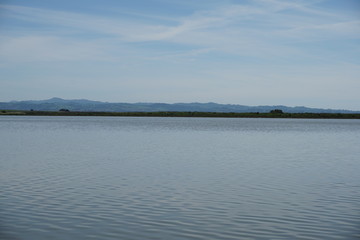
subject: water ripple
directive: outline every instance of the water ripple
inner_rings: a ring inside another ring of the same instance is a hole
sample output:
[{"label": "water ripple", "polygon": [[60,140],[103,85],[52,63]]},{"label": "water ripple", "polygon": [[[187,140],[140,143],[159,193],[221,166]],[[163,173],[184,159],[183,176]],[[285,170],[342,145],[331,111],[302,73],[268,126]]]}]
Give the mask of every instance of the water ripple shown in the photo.
[{"label": "water ripple", "polygon": [[[231,121],[227,127],[223,119],[202,128],[197,120],[194,127],[186,127],[189,122],[182,122],[182,126],[171,130],[180,121],[151,119],[150,123],[137,119],[135,125],[116,119],[97,122],[88,119],[84,122],[78,117],[70,122],[48,119],[38,122],[7,122],[4,128],[0,125],[3,137],[1,141],[0,208],[0,239],[8,240],[38,239],[200,239],[359,239],[360,207],[359,147],[355,143],[360,131],[350,131],[356,126],[353,122],[346,131],[346,126],[333,122],[314,133],[314,125],[308,126],[308,122],[296,121],[295,126],[291,126],[291,122],[267,122],[264,131],[258,123]],[[309,128],[304,133],[284,130],[279,124],[286,124],[289,129]],[[283,130],[269,133],[271,126]],[[128,130],[117,125],[133,126]],[[250,127],[250,131],[242,131],[245,125]],[[318,127],[325,123],[311,122]],[[138,126],[142,126],[147,131],[139,131]],[[245,124],[240,128],[234,123]],[[26,126],[34,126],[27,130]]]}]

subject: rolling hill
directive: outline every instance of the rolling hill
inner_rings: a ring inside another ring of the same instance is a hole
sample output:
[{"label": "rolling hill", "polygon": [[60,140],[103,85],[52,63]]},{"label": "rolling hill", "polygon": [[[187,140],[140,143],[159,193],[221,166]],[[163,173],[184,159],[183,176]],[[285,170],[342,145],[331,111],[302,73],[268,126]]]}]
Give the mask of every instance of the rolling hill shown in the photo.
[{"label": "rolling hill", "polygon": [[112,112],[147,112],[170,111],[177,111],[182,112],[186,111],[195,112],[233,112],[237,113],[250,112],[256,112],[263,113],[268,112],[274,109],[281,109],[283,112],[294,113],[360,113],[360,111],[354,111],[339,109],[332,109],[310,108],[302,106],[290,107],[281,105],[271,106],[250,106],[230,104],[221,104],[209,102],[210,103],[176,103],[172,104],[162,103],[114,103],[88,100],[86,99],[80,99],[68,100],[60,98],[53,98],[45,100],[11,101],[9,102],[0,102],[0,110],[30,110],[32,109],[38,111],[57,111],[61,109],[67,109],[71,111]]}]

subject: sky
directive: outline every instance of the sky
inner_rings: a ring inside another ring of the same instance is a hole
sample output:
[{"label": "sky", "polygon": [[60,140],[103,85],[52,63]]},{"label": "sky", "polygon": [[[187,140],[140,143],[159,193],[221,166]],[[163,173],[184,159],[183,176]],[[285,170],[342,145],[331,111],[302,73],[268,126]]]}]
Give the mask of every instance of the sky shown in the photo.
[{"label": "sky", "polygon": [[150,0],[0,0],[0,101],[23,100],[39,100],[57,97],[68,99],[86,99],[111,102],[161,102],[165,103],[190,102],[210,102],[247,105],[278,105],[360,110],[360,0]]}]

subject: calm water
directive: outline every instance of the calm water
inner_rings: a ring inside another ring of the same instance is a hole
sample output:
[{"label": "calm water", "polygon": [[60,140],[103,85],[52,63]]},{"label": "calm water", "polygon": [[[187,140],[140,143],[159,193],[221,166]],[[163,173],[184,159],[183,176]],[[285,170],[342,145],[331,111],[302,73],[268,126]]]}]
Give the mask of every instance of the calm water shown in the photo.
[{"label": "calm water", "polygon": [[0,239],[160,239],[345,239],[360,239],[360,120],[238,119],[180,118],[82,117],[43,117],[1,116],[0,124]]}]

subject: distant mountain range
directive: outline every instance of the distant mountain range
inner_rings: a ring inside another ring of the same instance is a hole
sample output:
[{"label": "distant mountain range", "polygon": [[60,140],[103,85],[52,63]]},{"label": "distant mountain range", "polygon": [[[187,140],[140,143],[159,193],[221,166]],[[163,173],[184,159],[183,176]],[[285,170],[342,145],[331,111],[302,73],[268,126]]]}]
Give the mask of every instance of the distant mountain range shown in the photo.
[{"label": "distant mountain range", "polygon": [[0,102],[0,109],[3,110],[32,110],[31,109],[39,111],[57,111],[61,109],[67,109],[71,111],[108,112],[156,112],[160,111],[203,112],[234,112],[238,113],[245,112],[259,112],[261,113],[268,112],[274,109],[281,109],[283,112],[294,113],[360,113],[360,111],[356,111],[333,109],[307,108],[303,106],[291,107],[279,105],[273,106],[250,106],[229,104],[205,103],[176,103],[172,104],[160,103],[113,103],[87,100],[85,99],[67,100],[59,98],[52,98],[47,100],[12,101],[10,102]]}]

